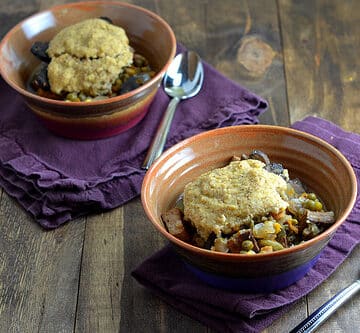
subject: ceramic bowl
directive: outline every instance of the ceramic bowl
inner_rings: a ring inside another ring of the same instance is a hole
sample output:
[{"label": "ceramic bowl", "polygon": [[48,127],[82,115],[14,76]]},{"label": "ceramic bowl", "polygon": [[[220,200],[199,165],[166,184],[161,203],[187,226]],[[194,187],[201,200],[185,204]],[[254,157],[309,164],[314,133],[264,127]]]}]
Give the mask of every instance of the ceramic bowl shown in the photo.
[{"label": "ceramic bowl", "polygon": [[[7,33],[0,44],[0,73],[9,85],[24,97],[25,102],[45,126],[52,131],[60,135],[72,138],[85,139],[94,139],[112,136],[136,125],[145,115],[159,87],[162,77],[175,54],[176,48],[176,42],[174,34],[170,27],[162,18],[148,10],[137,6],[118,2],[96,1],[92,2],[83,2],[60,5],[38,13],[24,20],[18,24]],[[146,57],[157,74],[144,85],[132,91],[119,96],[104,100],[88,102],[68,102],[44,98],[30,92],[27,88],[29,78],[40,62],[29,50],[35,41],[50,41],[58,31],[67,26],[86,19],[96,17],[109,17],[115,24],[124,28],[129,38],[131,46],[139,53]]]},{"label": "ceramic bowl", "polygon": [[[337,228],[343,223],[353,207],[356,198],[357,186],[355,175],[350,164],[340,152],[324,141],[309,134],[288,128],[265,125],[247,125],[222,128],[202,133],[181,142],[166,151],[149,169],[143,181],[141,196],[143,207],[151,223],[173,246],[188,268],[204,281],[216,287],[235,291],[256,292],[269,292],[284,288],[302,278],[318,259],[322,251],[334,234]],[[271,161],[281,163],[288,169],[291,178],[298,178],[311,189],[313,189],[325,203],[328,209],[334,211],[337,221],[328,229],[314,238],[299,245],[276,252],[252,255],[214,252],[191,245],[178,239],[167,232],[161,218],[161,214],[174,206],[176,201],[183,191],[185,185],[207,171],[228,164],[232,155],[248,154],[255,149],[261,150],[269,156]]]}]

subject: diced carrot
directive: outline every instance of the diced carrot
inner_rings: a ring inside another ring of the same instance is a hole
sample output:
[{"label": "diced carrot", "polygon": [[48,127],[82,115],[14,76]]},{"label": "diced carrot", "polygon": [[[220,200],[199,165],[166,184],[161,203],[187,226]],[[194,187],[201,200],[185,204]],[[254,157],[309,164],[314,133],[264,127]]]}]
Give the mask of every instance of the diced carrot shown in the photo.
[{"label": "diced carrot", "polygon": [[298,231],[298,227],[293,224],[294,220],[292,219],[287,220],[286,222],[288,225],[290,230],[294,232],[296,234],[298,234],[299,230]]}]

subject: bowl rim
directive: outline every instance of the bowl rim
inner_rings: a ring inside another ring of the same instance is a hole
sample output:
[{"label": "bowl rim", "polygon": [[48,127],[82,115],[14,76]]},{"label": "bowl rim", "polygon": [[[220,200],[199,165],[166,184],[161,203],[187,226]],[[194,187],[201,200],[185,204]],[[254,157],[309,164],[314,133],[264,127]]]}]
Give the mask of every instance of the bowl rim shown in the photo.
[{"label": "bowl rim", "polygon": [[[177,143],[164,152],[152,165],[146,173],[142,183],[141,194],[141,201],[145,212],[148,218],[155,228],[173,244],[189,252],[194,252],[202,256],[211,257],[215,260],[233,260],[238,258],[245,262],[250,261],[254,262],[266,260],[275,257],[286,256],[296,252],[304,251],[316,243],[330,237],[345,220],[353,208],[357,197],[357,181],[355,173],[350,163],[342,153],[333,146],[324,140],[309,133],[288,127],[273,125],[258,124],[254,125],[238,125],[214,129],[194,135]],[[283,134],[305,138],[331,151],[334,155],[338,157],[346,169],[351,180],[351,197],[343,212],[331,226],[315,237],[305,242],[289,248],[269,253],[259,253],[255,255],[242,254],[238,253],[226,253],[213,251],[201,248],[190,244],[177,238],[169,233],[165,228],[156,223],[157,218],[151,211],[150,206],[145,199],[145,193],[149,193],[151,179],[157,172],[163,163],[177,153],[177,151],[189,145],[193,142],[199,139],[210,136],[219,135],[225,132],[237,132],[254,130],[259,131],[277,131]]]},{"label": "bowl rim", "polygon": [[[70,103],[64,100],[59,100],[43,97],[29,91],[20,87],[7,76],[3,68],[3,63],[5,62],[0,61],[0,74],[2,77],[12,88],[25,97],[47,103],[54,104],[59,106],[74,107],[92,107],[98,105],[110,104],[118,101],[125,100],[142,92],[152,86],[156,81],[161,81],[164,74],[175,56],[177,47],[176,38],[171,26],[161,17],[157,14],[150,10],[140,6],[119,1],[97,0],[99,1],[85,1],[62,4],[56,5],[37,12],[23,19],[10,29],[5,35],[0,42],[0,50],[2,50],[5,45],[13,34],[20,29],[23,24],[28,21],[47,12],[58,11],[68,8],[75,7],[80,7],[90,5],[112,5],[131,8],[147,14],[161,23],[169,34],[171,41],[171,49],[169,58],[165,64],[156,74],[156,75],[143,85],[126,93],[106,99],[86,102],[72,102]],[[2,57],[0,53],[0,60]]]}]

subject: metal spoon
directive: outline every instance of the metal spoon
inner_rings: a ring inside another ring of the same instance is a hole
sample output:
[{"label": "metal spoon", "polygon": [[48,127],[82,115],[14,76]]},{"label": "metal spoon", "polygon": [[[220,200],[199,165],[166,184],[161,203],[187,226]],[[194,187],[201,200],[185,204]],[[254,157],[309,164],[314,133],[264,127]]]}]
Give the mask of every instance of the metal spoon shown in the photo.
[{"label": "metal spoon", "polygon": [[340,291],[334,296],[325,303],[297,326],[289,332],[291,333],[309,333],[313,332],[324,322],[342,305],[360,290],[360,279]]},{"label": "metal spoon", "polygon": [[197,53],[190,51],[186,51],[186,52],[178,54],[170,65],[164,77],[163,83],[165,92],[170,96],[173,97],[168,106],[161,121],[143,164],[142,168],[147,170],[158,157],[162,154],[174,114],[177,106],[180,101],[195,96],[200,90],[202,86],[204,74],[203,66],[200,58]]}]

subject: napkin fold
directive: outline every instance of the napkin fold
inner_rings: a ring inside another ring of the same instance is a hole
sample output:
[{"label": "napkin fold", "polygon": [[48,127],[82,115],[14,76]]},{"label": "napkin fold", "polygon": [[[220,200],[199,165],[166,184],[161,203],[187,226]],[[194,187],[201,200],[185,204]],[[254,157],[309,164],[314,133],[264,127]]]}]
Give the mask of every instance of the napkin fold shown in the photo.
[{"label": "napkin fold", "polygon": [[[139,195],[144,174],[141,166],[153,136],[170,99],[161,87],[155,98],[146,117],[132,129],[111,138],[88,141],[72,140],[53,135],[41,125],[24,103],[22,98],[0,78],[0,184],[8,194],[15,198],[26,211],[30,213],[39,224],[46,228],[55,228],[72,219],[91,213],[99,212],[119,206]],[[258,117],[267,107],[266,101],[222,75],[204,61],[204,86],[197,96],[180,103],[176,112],[165,149],[192,135],[214,128],[242,124],[258,124]],[[180,44],[177,50],[185,50]]]},{"label": "napkin fold", "polygon": [[[335,271],[360,241],[360,199],[358,194],[355,206],[346,221],[339,228],[333,238],[325,248],[319,260],[304,278],[296,283],[282,290],[268,294],[251,294],[237,293],[216,289],[205,284],[196,278],[185,266],[175,253],[169,244],[144,262],[132,272],[133,277],[163,300],[182,312],[219,332],[260,332],[287,311],[288,306],[314,289]],[[294,123],[292,127],[315,135],[325,140],[341,151],[353,166],[359,185],[360,177],[360,135],[343,131],[341,128],[330,122],[317,117],[309,117],[301,121]]]}]

